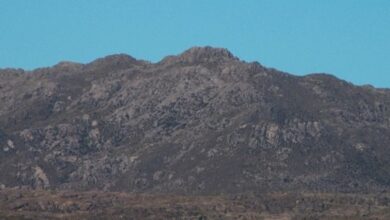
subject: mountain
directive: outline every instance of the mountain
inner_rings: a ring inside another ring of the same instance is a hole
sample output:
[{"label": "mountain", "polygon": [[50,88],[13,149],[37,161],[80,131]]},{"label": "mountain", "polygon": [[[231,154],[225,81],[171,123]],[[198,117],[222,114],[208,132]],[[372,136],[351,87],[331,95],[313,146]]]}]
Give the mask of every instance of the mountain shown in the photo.
[{"label": "mountain", "polygon": [[62,62],[52,67],[26,71],[19,69],[0,69],[0,186],[5,187],[21,187],[35,189],[78,190],[92,190],[205,195],[279,191],[350,192],[382,192],[390,189],[390,89],[378,89],[368,86],[357,86],[327,74],[312,74],[305,76],[296,76],[265,67],[256,62],[248,63],[240,60],[225,49],[206,47],[194,47],[176,56],[169,56],[156,63],[139,60],[124,54],[108,56],[86,64]]}]

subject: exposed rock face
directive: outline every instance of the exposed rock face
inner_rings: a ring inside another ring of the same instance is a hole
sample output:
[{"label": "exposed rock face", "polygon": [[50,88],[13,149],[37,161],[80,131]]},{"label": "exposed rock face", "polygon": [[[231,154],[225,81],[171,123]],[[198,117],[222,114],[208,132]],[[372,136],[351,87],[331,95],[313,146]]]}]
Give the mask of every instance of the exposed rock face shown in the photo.
[{"label": "exposed rock face", "polygon": [[133,192],[167,192],[193,194],[233,193],[296,190],[349,192],[389,190],[390,183],[390,90],[367,87],[359,87],[325,74],[315,74],[302,77],[294,76],[264,67],[257,63],[248,63],[241,61],[226,50],[208,47],[191,49],[178,56],[170,56],[155,64],[138,60],[126,55],[115,55],[100,59],[88,64],[64,62],[50,68],[37,69],[31,72],[10,69],[0,70],[0,183],[6,186],[26,186],[34,188],[123,190]]},{"label": "exposed rock face", "polygon": [[50,185],[49,181],[46,174],[45,173],[39,166],[35,166],[37,167],[34,167],[34,187],[40,189],[47,189]]}]

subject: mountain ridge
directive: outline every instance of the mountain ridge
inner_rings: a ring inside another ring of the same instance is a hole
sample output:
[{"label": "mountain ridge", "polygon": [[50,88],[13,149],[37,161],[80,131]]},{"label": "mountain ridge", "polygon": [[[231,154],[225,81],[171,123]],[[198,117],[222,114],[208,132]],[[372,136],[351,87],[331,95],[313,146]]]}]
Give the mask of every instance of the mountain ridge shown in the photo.
[{"label": "mountain ridge", "polygon": [[[0,68],[0,73],[20,73],[22,72],[32,74],[30,73],[39,72],[43,69],[52,69],[64,67],[83,67],[97,65],[100,63],[108,63],[111,65],[115,65],[116,62],[121,62],[130,65],[136,63],[143,65],[163,65],[172,62],[174,64],[178,62],[182,62],[188,60],[188,59],[196,61],[196,57],[209,56],[219,59],[229,59],[247,63],[246,61],[242,60],[237,57],[231,52],[226,48],[215,47],[209,46],[194,46],[176,55],[169,55],[156,62],[152,62],[147,60],[142,59],[138,59],[128,54],[124,53],[116,53],[99,58],[97,58],[89,62],[83,63],[72,61],[66,60],[60,61],[55,64],[50,66],[42,67],[35,68],[31,70],[27,70],[22,68],[12,68],[10,67]],[[316,72],[299,75],[292,74],[272,67],[266,67],[257,61],[253,61],[249,64],[257,65],[261,68],[266,68],[281,73],[285,73],[292,76],[299,77],[331,77],[353,84],[354,86],[365,87],[372,87],[376,89],[383,90],[390,90],[390,88],[384,87],[376,87],[370,84],[365,84],[359,85],[345,80],[335,75],[330,73],[320,72]]]}]

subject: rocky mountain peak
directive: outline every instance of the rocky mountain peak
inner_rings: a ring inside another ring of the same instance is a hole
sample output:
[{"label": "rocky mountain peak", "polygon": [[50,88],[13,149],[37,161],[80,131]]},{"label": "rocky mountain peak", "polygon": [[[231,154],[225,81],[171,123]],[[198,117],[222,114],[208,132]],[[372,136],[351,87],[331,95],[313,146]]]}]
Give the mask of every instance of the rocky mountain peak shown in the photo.
[{"label": "rocky mountain peak", "polygon": [[120,68],[125,68],[137,63],[138,62],[136,59],[129,55],[125,54],[113,54],[115,55],[111,55],[101,58],[97,59],[86,65],[88,69],[94,69],[111,68],[115,69]]},{"label": "rocky mountain peak", "polygon": [[224,48],[216,48],[208,46],[204,46],[206,47],[193,47],[183,52],[180,56],[183,58],[198,58],[202,59],[203,58],[207,58],[214,57],[222,59],[237,59],[230,51]]},{"label": "rocky mountain peak", "polygon": [[208,46],[204,46],[206,47],[193,47],[176,56],[169,56],[161,61],[164,63],[172,64],[179,63],[186,63],[191,64],[207,62],[214,63],[227,61],[236,60],[238,61],[239,59],[233,55],[230,51],[224,48],[216,48]]},{"label": "rocky mountain peak", "polygon": [[61,71],[75,71],[81,68],[82,68],[83,64],[78,63],[70,61],[62,61],[53,66],[53,68]]}]

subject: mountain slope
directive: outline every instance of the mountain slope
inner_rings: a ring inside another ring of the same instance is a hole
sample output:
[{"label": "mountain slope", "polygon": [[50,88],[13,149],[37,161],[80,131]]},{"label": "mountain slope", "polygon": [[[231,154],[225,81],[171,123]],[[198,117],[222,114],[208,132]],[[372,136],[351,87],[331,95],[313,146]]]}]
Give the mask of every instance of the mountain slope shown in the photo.
[{"label": "mountain slope", "polygon": [[241,61],[225,49],[206,47],[194,47],[177,56],[170,56],[157,63],[142,62],[124,54],[110,56],[85,64],[63,62],[50,68],[43,68],[28,72],[22,70],[6,69],[0,71],[0,184],[8,187],[19,186],[42,188],[81,190],[99,189],[103,190],[158,193],[209,194],[299,190],[303,191],[368,192],[388,190],[390,185],[390,90],[356,86],[326,74],[316,74],[300,77],[291,75],[253,63]]}]

